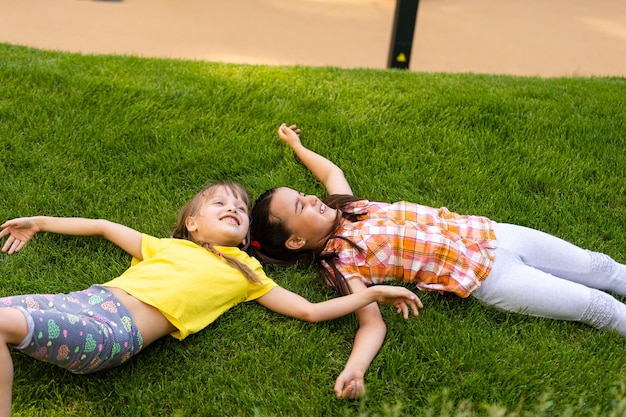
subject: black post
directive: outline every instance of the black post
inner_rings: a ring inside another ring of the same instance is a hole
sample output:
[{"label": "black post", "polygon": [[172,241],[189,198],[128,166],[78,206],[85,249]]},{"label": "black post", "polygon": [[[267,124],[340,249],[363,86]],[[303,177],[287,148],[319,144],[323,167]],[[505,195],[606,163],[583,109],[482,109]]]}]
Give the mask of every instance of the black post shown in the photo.
[{"label": "black post", "polygon": [[396,0],[396,6],[391,43],[388,60],[388,68],[393,68],[408,69],[409,67],[411,50],[416,23],[419,0]]}]

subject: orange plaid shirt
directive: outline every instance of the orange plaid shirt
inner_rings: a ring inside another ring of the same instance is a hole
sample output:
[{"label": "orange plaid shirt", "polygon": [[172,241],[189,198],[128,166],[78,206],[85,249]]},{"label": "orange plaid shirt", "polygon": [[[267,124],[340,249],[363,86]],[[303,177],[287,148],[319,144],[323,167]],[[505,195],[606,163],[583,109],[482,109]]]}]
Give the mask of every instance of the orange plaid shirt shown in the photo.
[{"label": "orange plaid shirt", "polygon": [[[331,239],[324,249],[324,253],[336,253],[338,257],[335,262],[338,269],[347,280],[359,278],[367,285],[378,284],[391,280],[400,280],[414,283],[421,290],[457,293],[461,297],[467,297],[488,275],[492,266],[496,244],[491,220],[478,216],[464,216],[453,213],[444,207],[438,209],[403,201],[392,204],[362,200],[350,204],[342,211],[360,215],[360,220],[353,222],[343,219],[335,235],[347,238],[364,251],[360,252],[342,239]],[[333,269],[324,261],[323,266],[333,275]]]}]

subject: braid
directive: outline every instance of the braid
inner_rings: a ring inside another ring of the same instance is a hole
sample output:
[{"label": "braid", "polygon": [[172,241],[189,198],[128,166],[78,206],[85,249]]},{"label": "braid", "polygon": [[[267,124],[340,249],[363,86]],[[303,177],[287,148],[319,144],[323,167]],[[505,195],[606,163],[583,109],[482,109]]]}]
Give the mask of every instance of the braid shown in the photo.
[{"label": "braid", "polygon": [[217,256],[223,258],[229,265],[238,270],[246,277],[246,279],[252,283],[260,284],[261,282],[258,277],[251,268],[246,265],[235,258],[224,254],[218,251],[214,248],[212,244],[203,242],[198,242],[198,244]]}]

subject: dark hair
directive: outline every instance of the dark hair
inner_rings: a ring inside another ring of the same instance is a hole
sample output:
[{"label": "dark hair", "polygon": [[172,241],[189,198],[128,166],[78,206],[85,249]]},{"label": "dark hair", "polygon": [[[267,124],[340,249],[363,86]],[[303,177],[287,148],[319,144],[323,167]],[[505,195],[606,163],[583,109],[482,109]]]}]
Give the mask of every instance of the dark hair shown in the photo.
[{"label": "dark hair", "polygon": [[[270,205],[277,188],[273,188],[264,192],[256,201],[251,212],[250,239],[254,243],[247,248],[249,254],[256,257],[264,263],[283,266],[288,266],[297,264],[302,266],[315,265],[320,271],[326,283],[333,288],[340,295],[345,295],[351,292],[343,276],[334,265],[338,254],[323,254],[307,249],[292,250],[287,248],[285,243],[292,234],[281,219],[270,212]],[[327,197],[322,201],[328,206],[339,210],[340,216],[337,217],[334,231],[338,228],[342,217],[354,222],[359,217],[349,213],[344,214],[342,209],[349,203],[364,199],[350,195],[335,194]],[[330,239],[342,239],[348,242],[360,251],[358,247],[351,241],[341,236],[331,235]],[[333,269],[332,273],[322,266],[322,262],[326,263]]]},{"label": "dark hair", "polygon": [[261,281],[251,268],[246,265],[235,258],[218,253],[210,242],[203,242],[195,241],[186,226],[186,219],[190,216],[195,216],[204,203],[209,199],[221,188],[225,189],[234,196],[241,199],[245,204],[248,212],[250,212],[250,199],[245,189],[240,185],[236,183],[227,181],[218,182],[206,187],[200,191],[182,207],[179,213],[176,227],[170,237],[191,241],[217,255],[222,256],[229,265],[238,270],[252,283],[260,284]]}]

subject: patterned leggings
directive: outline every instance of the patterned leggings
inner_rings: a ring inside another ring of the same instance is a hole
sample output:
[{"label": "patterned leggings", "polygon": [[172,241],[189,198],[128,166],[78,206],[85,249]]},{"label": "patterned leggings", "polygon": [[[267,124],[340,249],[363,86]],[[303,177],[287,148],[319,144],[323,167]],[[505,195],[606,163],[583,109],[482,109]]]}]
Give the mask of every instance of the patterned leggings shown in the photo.
[{"label": "patterned leggings", "polygon": [[12,348],[42,361],[52,363],[78,374],[90,373],[119,365],[125,362],[140,351],[143,343],[142,338],[129,312],[123,304],[105,287],[94,285],[88,289],[67,294],[24,295],[0,298],[0,308],[7,307],[17,308],[25,315],[28,325],[28,334],[19,345]]}]

